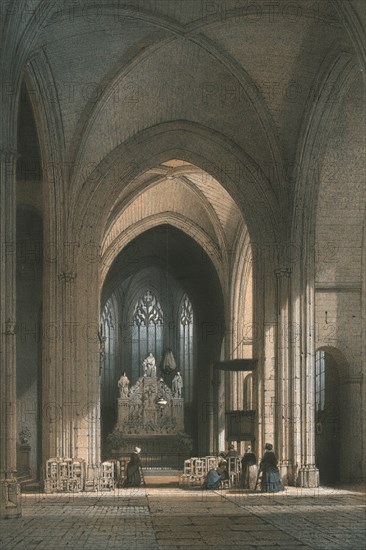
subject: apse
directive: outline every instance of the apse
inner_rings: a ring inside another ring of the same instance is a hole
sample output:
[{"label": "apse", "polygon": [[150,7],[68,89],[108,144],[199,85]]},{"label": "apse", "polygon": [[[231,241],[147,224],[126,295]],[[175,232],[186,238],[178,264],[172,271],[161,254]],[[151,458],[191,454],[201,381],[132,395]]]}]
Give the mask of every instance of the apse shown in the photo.
[{"label": "apse", "polygon": [[[171,225],[163,224],[141,234],[117,255],[106,278],[102,292],[101,309],[101,333],[105,340],[105,354],[103,359],[101,389],[102,433],[102,448],[117,419],[118,380],[124,371],[133,385],[143,373],[142,361],[151,351],[156,359],[157,375],[171,389],[174,375],[179,371],[183,377],[184,419],[184,430],[193,438],[196,449],[199,441],[201,446],[208,446],[207,436],[198,438],[198,432],[208,432],[208,427],[203,425],[201,412],[209,401],[212,382],[212,363],[219,358],[224,330],[224,311],[222,291],[214,266],[204,250],[193,239]],[[168,350],[172,353],[176,366],[171,372],[163,366],[163,359]]]}]

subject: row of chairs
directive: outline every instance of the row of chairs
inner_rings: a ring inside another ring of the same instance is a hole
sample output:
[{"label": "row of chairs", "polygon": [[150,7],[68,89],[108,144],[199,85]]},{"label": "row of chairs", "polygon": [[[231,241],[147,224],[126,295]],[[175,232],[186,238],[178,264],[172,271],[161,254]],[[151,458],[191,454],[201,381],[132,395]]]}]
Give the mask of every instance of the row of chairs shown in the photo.
[{"label": "row of chairs", "polygon": [[64,457],[56,457],[46,461],[43,478],[44,490],[46,493],[59,492],[78,492],[83,490],[85,481],[85,463],[84,459]]},{"label": "row of chairs", "polygon": [[[206,456],[204,457],[192,457],[184,461],[184,470],[179,482],[181,486],[195,487],[196,486],[202,486],[209,470],[217,468],[219,460],[217,456]],[[241,457],[229,457],[226,459],[227,463],[227,467],[228,479],[222,481],[222,486],[228,488],[237,486],[240,480],[241,462]]]},{"label": "row of chairs", "polygon": [[113,489],[115,486],[116,466],[114,461],[106,461],[102,463],[96,468],[92,469],[87,467],[84,460],[79,458],[61,457],[55,457],[47,460],[45,464],[43,479],[44,490],[46,493],[61,492],[75,492]]},{"label": "row of chairs", "polygon": [[192,457],[184,461],[184,469],[183,473],[186,475],[199,476],[206,475],[210,469],[215,469],[218,465],[218,458],[215,456],[206,456],[204,457]]}]

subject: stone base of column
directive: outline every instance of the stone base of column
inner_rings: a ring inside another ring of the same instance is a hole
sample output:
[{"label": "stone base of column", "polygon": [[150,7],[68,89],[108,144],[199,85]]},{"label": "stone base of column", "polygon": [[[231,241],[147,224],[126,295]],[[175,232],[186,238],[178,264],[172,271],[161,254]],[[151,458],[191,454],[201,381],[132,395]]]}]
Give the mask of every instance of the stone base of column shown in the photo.
[{"label": "stone base of column", "polygon": [[315,465],[305,465],[300,468],[298,472],[298,476],[297,485],[301,487],[308,488],[315,488],[319,487],[319,471]]},{"label": "stone base of column", "polygon": [[16,480],[12,480],[2,479],[0,482],[0,519],[6,519],[17,518],[21,517],[21,502],[20,485]]},{"label": "stone base of column", "polygon": [[280,476],[284,485],[290,485],[293,478],[293,469],[291,461],[285,460],[281,460],[283,461],[279,461],[278,466]]}]

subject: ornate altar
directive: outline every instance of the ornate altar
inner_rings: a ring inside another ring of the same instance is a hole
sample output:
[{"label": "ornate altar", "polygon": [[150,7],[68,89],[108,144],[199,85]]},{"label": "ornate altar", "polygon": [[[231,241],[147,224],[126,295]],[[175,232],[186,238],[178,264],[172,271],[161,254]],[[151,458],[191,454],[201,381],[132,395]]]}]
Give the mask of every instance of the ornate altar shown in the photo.
[{"label": "ornate altar", "polygon": [[149,356],[144,363],[144,376],[140,377],[132,387],[128,388],[129,381],[124,372],[119,381],[120,396],[118,400],[118,420],[114,431],[111,435],[112,447],[117,452],[130,452],[136,445],[143,448],[144,454],[151,454],[173,452],[177,446],[177,434],[184,432],[184,401],[181,395],[181,387],[170,389],[163,380],[156,377],[156,370],[152,361],[149,366]]},{"label": "ornate altar", "polygon": [[134,386],[132,386],[127,396],[118,398],[118,415],[117,430],[127,435],[170,435],[184,430],[184,408],[183,399],[179,397],[174,397],[171,390],[162,379],[158,379],[153,376],[150,377],[144,376],[139,378]]}]

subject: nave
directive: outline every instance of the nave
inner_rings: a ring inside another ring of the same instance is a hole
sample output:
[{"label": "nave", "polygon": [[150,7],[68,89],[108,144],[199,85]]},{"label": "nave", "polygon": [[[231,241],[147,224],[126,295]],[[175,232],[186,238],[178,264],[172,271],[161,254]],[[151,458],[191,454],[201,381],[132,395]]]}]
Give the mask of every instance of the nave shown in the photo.
[{"label": "nave", "polygon": [[297,550],[313,549],[356,550],[364,548],[365,532],[365,495],[359,485],[341,489],[315,489],[287,488],[286,492],[274,495],[246,493],[234,490],[209,492],[200,490],[184,490],[169,486],[164,487],[147,483],[147,488],[129,489],[118,489],[112,492],[97,493],[46,495],[42,493],[22,494],[23,517],[17,520],[0,520],[0,545],[3,550],[23,549],[32,550],[69,548],[95,550],[119,549],[144,550],[172,550],[190,548],[195,550],[237,548],[251,550],[262,548],[269,550],[283,548]]}]

